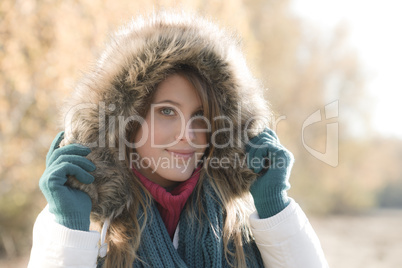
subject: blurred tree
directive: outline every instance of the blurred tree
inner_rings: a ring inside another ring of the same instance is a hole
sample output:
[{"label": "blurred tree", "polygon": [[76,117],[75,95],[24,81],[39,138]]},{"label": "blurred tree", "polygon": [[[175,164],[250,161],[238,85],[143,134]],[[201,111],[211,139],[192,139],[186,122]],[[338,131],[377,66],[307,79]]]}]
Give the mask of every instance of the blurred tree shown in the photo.
[{"label": "blurred tree", "polygon": [[402,190],[402,180],[399,181],[387,183],[385,187],[379,192],[379,206],[383,208],[396,208],[401,209],[402,207],[402,194],[401,196]]},{"label": "blurred tree", "polygon": [[[311,25],[305,24],[291,13],[289,7],[290,1],[248,0],[246,5],[254,8],[249,9],[251,28],[254,38],[258,42],[257,51],[252,54],[259,56],[256,60],[260,77],[268,87],[266,95],[276,113],[276,122],[274,126],[285,145],[294,153],[296,160],[291,181],[292,187],[290,194],[303,204],[303,208],[320,213],[363,211],[377,205],[377,190],[388,180],[402,173],[396,159],[385,160],[383,156],[390,153],[390,149],[383,146],[373,146],[370,122],[370,108],[372,101],[365,90],[364,83],[365,77],[355,52],[348,46],[347,28],[340,24],[334,32],[320,33]],[[321,161],[306,151],[305,144],[323,153],[326,151],[327,123],[339,123],[339,163],[335,168]],[[328,120],[324,119],[306,128],[304,139],[302,141],[303,124],[315,111],[320,110],[325,116],[324,107],[335,101],[339,102],[338,118]],[[383,170],[398,169],[392,176],[384,176]]]},{"label": "blurred tree", "polygon": [[[382,140],[376,140],[374,148],[381,148],[382,152],[386,150],[385,158],[384,156],[381,163],[387,163],[387,167],[383,164],[376,168],[382,174],[383,182],[380,187],[376,188],[376,192],[378,195],[378,206],[382,208],[395,208],[402,209],[402,176],[401,167],[400,163],[402,163],[402,144],[400,140],[396,139],[387,139],[386,141]],[[373,149],[373,153],[375,153],[375,149]]]}]

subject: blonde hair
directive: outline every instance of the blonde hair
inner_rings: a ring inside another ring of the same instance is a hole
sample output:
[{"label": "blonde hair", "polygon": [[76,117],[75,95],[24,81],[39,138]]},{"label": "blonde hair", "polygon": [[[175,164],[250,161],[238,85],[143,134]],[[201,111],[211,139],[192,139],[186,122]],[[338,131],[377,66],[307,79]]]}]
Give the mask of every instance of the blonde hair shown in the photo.
[{"label": "blonde hair", "polygon": [[[184,209],[198,224],[202,225],[201,218],[207,217],[201,202],[191,202],[191,200],[201,200],[203,181],[211,178],[211,184],[226,216],[224,220],[222,240],[224,244],[225,257],[232,266],[241,267],[246,267],[246,257],[242,246],[251,236],[248,220],[252,204],[247,185],[236,180],[230,180],[222,170],[210,167],[209,160],[216,153],[216,149],[208,136],[209,145],[204,155],[204,167],[197,185]],[[112,221],[107,235],[108,251],[103,263],[103,267],[131,267],[133,262],[138,258],[137,251],[140,245],[142,231],[146,228],[147,217],[151,216],[147,214],[152,203],[152,196],[133,173],[134,185],[131,189],[136,197],[126,211]],[[179,66],[167,72],[165,78],[173,74],[181,75],[191,82],[197,91],[202,103],[205,117],[211,121],[211,133],[222,128],[222,123],[212,119],[223,114],[213,87],[195,70],[188,66]],[[137,122],[133,122],[127,132],[127,137],[132,140],[141,125]],[[155,85],[149,92],[146,103],[150,103],[158,85]],[[149,106],[137,112],[145,119]],[[238,145],[237,153],[244,156],[243,148]],[[229,241],[233,241],[234,251],[229,250]],[[135,149],[126,148],[127,157]],[[252,176],[252,172],[244,168],[245,173],[249,172],[247,176]],[[144,211],[139,220],[138,215],[139,210]],[[197,204],[197,208],[193,208],[193,203]],[[234,263],[230,263],[230,259],[234,259]],[[199,214],[195,215],[196,210]]]}]

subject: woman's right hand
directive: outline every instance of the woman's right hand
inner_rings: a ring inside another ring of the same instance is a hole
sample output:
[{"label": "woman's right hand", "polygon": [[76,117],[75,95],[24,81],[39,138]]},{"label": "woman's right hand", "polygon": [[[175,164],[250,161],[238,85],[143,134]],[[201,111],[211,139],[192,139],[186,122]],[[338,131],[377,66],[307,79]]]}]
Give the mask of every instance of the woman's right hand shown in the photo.
[{"label": "woman's right hand", "polygon": [[85,157],[92,151],[87,147],[77,144],[69,144],[59,149],[59,143],[63,140],[64,132],[60,132],[56,137],[53,142],[46,157],[46,169],[40,179],[39,184],[40,188],[48,202],[49,206],[49,211],[55,215],[57,222],[68,228],[78,230],[89,231],[90,219],[90,214],[92,206],[91,200],[88,194],[80,190],[72,188],[64,184],[67,182],[67,176],[73,176],[82,183],[89,184],[94,181],[94,177],[89,173],[96,169],[95,165]]}]

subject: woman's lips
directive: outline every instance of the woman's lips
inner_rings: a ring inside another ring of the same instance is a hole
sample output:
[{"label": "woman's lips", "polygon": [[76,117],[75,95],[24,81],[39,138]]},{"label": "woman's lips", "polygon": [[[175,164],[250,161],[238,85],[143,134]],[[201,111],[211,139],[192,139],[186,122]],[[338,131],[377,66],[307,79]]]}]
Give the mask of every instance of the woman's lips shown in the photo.
[{"label": "woman's lips", "polygon": [[168,149],[167,151],[172,155],[177,158],[188,159],[192,157],[194,155],[195,151],[193,150],[180,150]]}]

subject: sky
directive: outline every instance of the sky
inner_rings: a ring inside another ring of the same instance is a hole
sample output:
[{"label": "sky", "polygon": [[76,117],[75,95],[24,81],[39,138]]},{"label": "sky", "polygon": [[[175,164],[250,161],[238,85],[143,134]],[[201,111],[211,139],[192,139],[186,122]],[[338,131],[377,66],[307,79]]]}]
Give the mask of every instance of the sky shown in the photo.
[{"label": "sky", "polygon": [[366,87],[374,102],[372,124],[374,131],[382,136],[402,138],[402,19],[402,0],[292,0],[292,9],[295,14],[312,23],[319,29],[323,31],[332,29],[341,23],[347,25],[349,34],[348,39],[352,48],[357,52],[363,66],[363,70],[367,75]]}]

